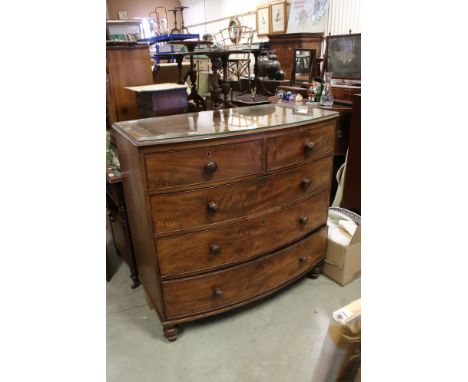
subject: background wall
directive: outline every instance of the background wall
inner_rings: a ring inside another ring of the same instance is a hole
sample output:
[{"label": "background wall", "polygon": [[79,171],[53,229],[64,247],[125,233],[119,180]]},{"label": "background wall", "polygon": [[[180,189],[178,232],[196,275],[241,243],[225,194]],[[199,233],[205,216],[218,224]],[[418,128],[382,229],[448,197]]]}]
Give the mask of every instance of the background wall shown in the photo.
[{"label": "background wall", "polygon": [[[118,19],[118,11],[127,11],[128,17],[130,19],[137,17],[148,17],[150,12],[153,11],[156,6],[166,7],[168,10],[181,5],[179,0],[107,0],[107,5],[108,15],[110,19]],[[169,27],[172,29],[174,21],[173,14],[172,12],[168,12]],[[179,27],[180,25],[180,18],[179,14],[177,18]],[[185,12],[184,14],[184,20],[185,18]]]},{"label": "background wall", "polygon": [[[257,5],[272,3],[279,0],[181,0],[182,5],[190,7],[186,12],[185,21],[187,26],[196,25],[189,28],[191,33],[197,33],[201,36],[206,33],[214,33],[228,26],[228,20],[224,20],[219,22],[209,22],[224,17],[230,17],[249,12],[255,13]],[[325,35],[332,34],[342,34],[349,33],[349,28],[354,33],[361,33],[360,10],[360,0],[330,0],[328,18]],[[250,27],[256,30],[256,19],[255,14],[239,17],[242,24]],[[259,38],[255,37],[254,41],[263,41],[268,39],[265,37]]]},{"label": "background wall", "polygon": [[[229,20],[225,20],[217,22],[210,22],[219,18],[230,17],[241,14],[251,12],[255,12],[258,5],[271,3],[267,0],[180,0],[183,5],[190,7],[186,12],[187,16],[185,19],[187,25],[191,25],[209,22],[201,25],[190,27],[190,33],[199,33],[201,37],[206,33],[213,34],[228,26]],[[256,29],[256,17],[254,13],[251,15],[243,16],[239,17],[241,24]],[[266,37],[258,38],[255,33],[254,41],[267,41]]]}]

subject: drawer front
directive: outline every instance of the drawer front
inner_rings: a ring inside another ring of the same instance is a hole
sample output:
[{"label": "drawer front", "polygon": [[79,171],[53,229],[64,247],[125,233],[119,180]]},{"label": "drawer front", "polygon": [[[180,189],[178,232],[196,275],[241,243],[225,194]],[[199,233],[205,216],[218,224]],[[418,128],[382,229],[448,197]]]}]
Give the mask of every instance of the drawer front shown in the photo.
[{"label": "drawer front", "polygon": [[238,183],[204,189],[168,194],[154,195],[150,198],[154,230],[157,234],[199,227],[240,218],[256,213],[267,213],[269,209],[274,209],[293,202],[297,199],[311,194],[320,189],[329,187],[333,158],[329,156],[319,161],[302,166],[298,168]]},{"label": "drawer front", "polygon": [[265,293],[308,271],[325,256],[327,237],[327,227],[323,227],[321,230],[282,250],[241,265],[202,276],[171,281],[162,282],[166,308],[167,318],[174,318],[206,312],[245,301]]},{"label": "drawer front", "polygon": [[148,189],[155,190],[225,179],[229,179],[259,173],[263,170],[262,155],[262,140],[244,142],[227,145],[210,146],[205,148],[192,149],[170,152],[153,153],[145,155]]},{"label": "drawer front", "polygon": [[307,128],[291,133],[286,133],[283,135],[267,139],[267,170],[272,170],[295,164],[313,159],[319,156],[333,152],[335,129],[335,121],[324,126]]},{"label": "drawer front", "polygon": [[183,275],[192,272],[212,270],[216,268],[241,262],[276,249],[281,246],[294,241],[326,223],[328,208],[329,194],[328,190],[292,206],[287,209],[231,226],[203,232],[160,239],[156,241],[161,276]]}]

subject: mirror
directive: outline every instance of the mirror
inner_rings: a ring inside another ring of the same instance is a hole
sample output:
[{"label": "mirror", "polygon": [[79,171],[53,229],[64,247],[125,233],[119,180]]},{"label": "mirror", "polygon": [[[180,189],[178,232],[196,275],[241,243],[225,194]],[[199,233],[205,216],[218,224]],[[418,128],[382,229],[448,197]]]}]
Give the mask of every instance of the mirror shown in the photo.
[{"label": "mirror", "polygon": [[235,18],[231,18],[228,27],[228,31],[229,37],[232,43],[236,45],[238,44],[242,36],[242,32],[241,25],[239,19]]},{"label": "mirror", "polygon": [[308,84],[310,81],[311,66],[312,66],[315,59],[315,49],[294,49],[294,59],[291,80],[291,85],[298,84]]},{"label": "mirror", "polygon": [[333,78],[348,79],[352,79],[361,80],[361,34],[350,34],[346,35],[327,36],[326,55],[326,65],[327,71],[333,72]]}]

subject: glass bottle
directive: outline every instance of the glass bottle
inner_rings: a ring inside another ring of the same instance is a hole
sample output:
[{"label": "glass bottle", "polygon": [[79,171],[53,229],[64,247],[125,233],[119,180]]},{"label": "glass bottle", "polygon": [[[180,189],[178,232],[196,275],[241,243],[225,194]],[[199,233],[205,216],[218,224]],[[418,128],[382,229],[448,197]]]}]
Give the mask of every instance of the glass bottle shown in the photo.
[{"label": "glass bottle", "polygon": [[333,104],[333,100],[332,89],[331,84],[332,72],[325,72],[324,74],[322,94],[320,100],[320,105],[325,106],[332,106]]}]

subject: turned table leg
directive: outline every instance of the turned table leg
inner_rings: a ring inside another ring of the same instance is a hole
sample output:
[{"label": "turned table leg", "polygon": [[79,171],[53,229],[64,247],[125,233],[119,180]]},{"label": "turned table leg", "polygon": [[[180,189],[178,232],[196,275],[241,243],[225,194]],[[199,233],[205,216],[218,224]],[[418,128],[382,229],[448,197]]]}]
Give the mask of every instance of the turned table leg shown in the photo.
[{"label": "turned table leg", "polygon": [[185,82],[182,77],[182,63],[184,56],[182,55],[178,55],[177,54],[176,59],[178,70],[178,84],[185,84]]},{"label": "turned table leg", "polygon": [[177,329],[176,325],[163,325],[163,329],[164,335],[168,341],[172,342],[176,341],[178,333],[178,327]]},{"label": "turned table leg", "polygon": [[312,269],[307,275],[307,277],[313,279],[317,279],[322,271],[322,262],[320,262],[317,266]]},{"label": "turned table leg", "polygon": [[210,57],[211,62],[212,66],[212,76],[213,74],[212,83],[211,99],[212,105],[212,109],[215,110],[219,109],[221,104],[220,89],[218,81],[218,71],[221,67],[221,63],[220,59],[217,55],[213,54]]}]

